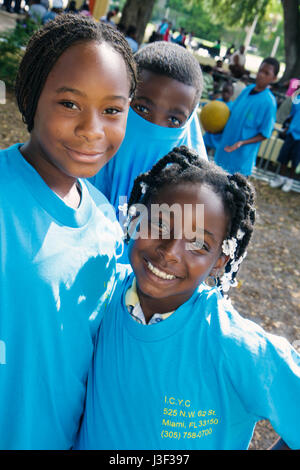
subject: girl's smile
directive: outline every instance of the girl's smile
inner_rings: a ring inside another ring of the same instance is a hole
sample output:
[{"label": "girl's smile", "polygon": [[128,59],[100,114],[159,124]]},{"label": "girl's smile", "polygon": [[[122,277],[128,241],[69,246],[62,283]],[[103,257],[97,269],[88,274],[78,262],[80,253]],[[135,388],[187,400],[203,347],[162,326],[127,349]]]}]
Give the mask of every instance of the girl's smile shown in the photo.
[{"label": "girl's smile", "polygon": [[147,269],[147,272],[151,279],[154,275],[154,280],[156,281],[160,280],[165,281],[173,281],[180,277],[169,270],[168,271],[160,267],[158,263],[152,262],[150,260],[144,259],[145,264]]},{"label": "girl's smile", "polygon": [[106,151],[105,149],[101,150],[81,149],[72,149],[66,146],[65,147],[71,159],[78,162],[90,163],[94,164],[96,159],[100,159],[104,156]]}]

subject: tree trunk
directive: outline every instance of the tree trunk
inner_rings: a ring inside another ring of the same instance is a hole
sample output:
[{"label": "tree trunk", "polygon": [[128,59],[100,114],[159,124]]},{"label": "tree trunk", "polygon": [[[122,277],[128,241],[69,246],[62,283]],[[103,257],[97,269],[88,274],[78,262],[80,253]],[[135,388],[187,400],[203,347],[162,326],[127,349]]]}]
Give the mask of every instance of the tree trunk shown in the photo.
[{"label": "tree trunk", "polygon": [[284,74],[280,81],[283,82],[295,77],[300,77],[300,25],[299,2],[298,0],[281,0],[282,5],[283,9],[284,23],[284,33],[285,55],[285,60],[286,66]]},{"label": "tree trunk", "polygon": [[127,0],[122,11],[122,16],[120,22],[120,26],[122,26],[125,33],[128,28],[131,25],[136,27],[136,39],[139,44],[142,42],[147,24],[151,18],[152,12],[154,6],[155,0]]}]

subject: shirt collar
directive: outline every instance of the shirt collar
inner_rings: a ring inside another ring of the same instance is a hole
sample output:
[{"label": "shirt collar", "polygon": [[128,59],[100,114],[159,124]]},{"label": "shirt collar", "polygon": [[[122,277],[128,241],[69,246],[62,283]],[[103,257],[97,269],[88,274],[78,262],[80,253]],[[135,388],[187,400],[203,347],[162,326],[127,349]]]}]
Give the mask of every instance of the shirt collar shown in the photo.
[{"label": "shirt collar", "polygon": [[[126,293],[125,298],[125,303],[127,308],[131,314],[135,312],[139,312],[139,315],[132,315],[134,319],[137,316],[141,319],[141,315],[142,311],[140,307],[140,304],[137,292],[136,282],[136,278],[134,278],[131,287],[129,287]],[[155,313],[148,324],[156,323],[169,317],[174,311],[170,311],[172,312],[162,313]],[[143,323],[146,323],[144,319]]]}]

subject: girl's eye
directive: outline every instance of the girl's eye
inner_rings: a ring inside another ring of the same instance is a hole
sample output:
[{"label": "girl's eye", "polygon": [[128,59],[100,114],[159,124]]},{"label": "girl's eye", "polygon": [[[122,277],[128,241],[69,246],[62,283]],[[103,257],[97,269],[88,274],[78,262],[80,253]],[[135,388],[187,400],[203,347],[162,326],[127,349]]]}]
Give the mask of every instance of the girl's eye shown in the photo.
[{"label": "girl's eye", "polygon": [[153,221],[153,220],[149,223],[151,223],[151,229],[152,227],[155,231],[159,231],[161,234],[165,234],[169,233],[169,227],[161,221]]},{"label": "girl's eye", "polygon": [[147,114],[149,113],[149,109],[145,106],[140,104],[136,104],[135,107],[136,110],[142,113]]},{"label": "girl's eye", "polygon": [[121,112],[121,110],[117,108],[108,108],[104,110],[104,114],[115,115]]},{"label": "girl's eye", "polygon": [[169,119],[169,120],[174,126],[179,127],[181,125],[181,121],[177,118],[175,116],[171,116]]},{"label": "girl's eye", "polygon": [[67,108],[68,109],[74,110],[79,108],[72,102],[68,101],[63,101],[62,100],[61,105]]},{"label": "girl's eye", "polygon": [[200,251],[202,250],[209,251],[209,249],[205,242],[200,240],[196,240],[196,241],[186,243],[186,246],[187,250],[194,251]]}]

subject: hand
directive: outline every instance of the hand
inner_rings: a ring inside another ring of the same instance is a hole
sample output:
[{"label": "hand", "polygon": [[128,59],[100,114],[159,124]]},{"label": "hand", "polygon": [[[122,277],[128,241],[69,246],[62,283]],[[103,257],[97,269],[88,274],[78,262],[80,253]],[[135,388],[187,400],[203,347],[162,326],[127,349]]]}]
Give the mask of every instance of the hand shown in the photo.
[{"label": "hand", "polygon": [[227,146],[223,149],[227,152],[232,152],[238,149],[243,145],[243,141],[237,141],[236,143],[230,146]]}]

